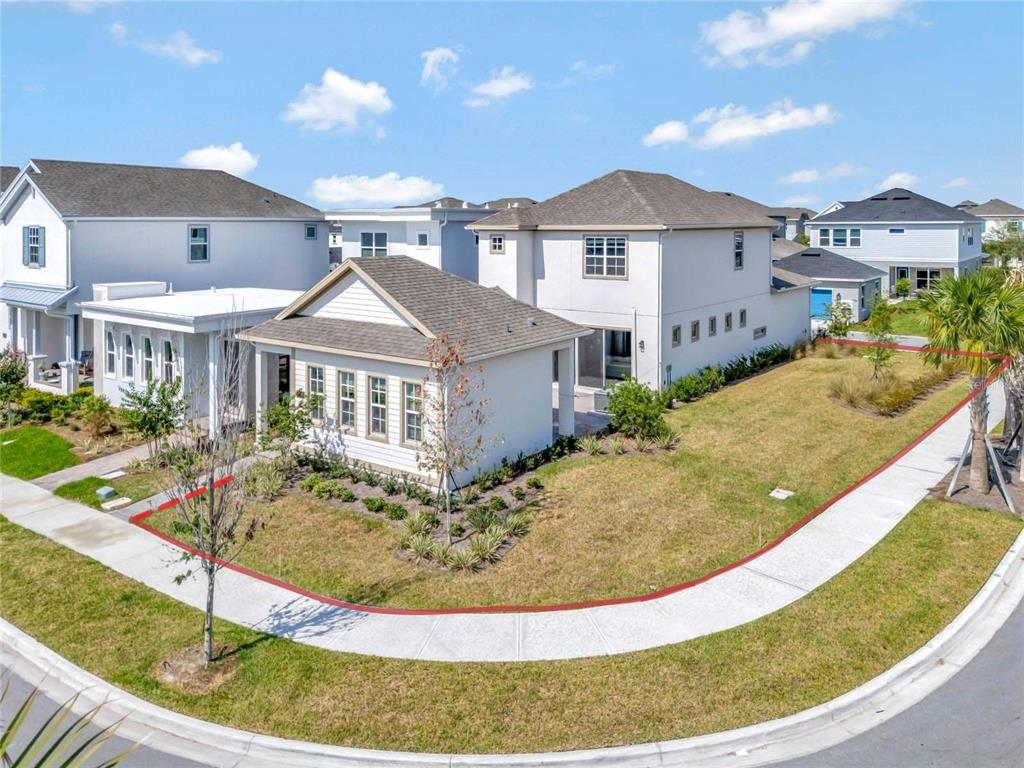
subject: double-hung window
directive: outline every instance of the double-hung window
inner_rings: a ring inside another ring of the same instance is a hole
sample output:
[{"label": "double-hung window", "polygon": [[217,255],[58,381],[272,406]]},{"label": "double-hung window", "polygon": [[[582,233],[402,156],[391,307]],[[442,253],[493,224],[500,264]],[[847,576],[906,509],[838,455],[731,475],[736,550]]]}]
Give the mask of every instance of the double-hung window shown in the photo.
[{"label": "double-hung window", "polygon": [[490,254],[503,254],[505,251],[505,239],[504,235],[496,234],[492,234],[489,239],[490,243]]},{"label": "double-hung window", "polygon": [[134,380],[135,372],[135,355],[133,338],[131,334],[125,334],[124,339],[124,372],[123,377],[126,379]]},{"label": "double-hung window", "polygon": [[627,273],[627,251],[626,236],[585,236],[584,241],[584,277],[595,277],[625,278]]},{"label": "double-hung window", "polygon": [[733,234],[734,268],[736,270],[742,269],[744,265],[744,233],[741,231],[736,231]]},{"label": "double-hung window", "polygon": [[732,323],[733,319],[732,316],[732,312],[726,312],[724,315],[724,332],[730,332],[732,329]]},{"label": "double-hung window", "polygon": [[112,330],[106,330],[105,337],[105,373],[110,376],[116,376],[116,352],[114,334]]},{"label": "double-hung window", "polygon": [[708,337],[714,337],[717,333],[717,316],[712,316],[708,318]]},{"label": "double-hung window", "polygon": [[423,407],[422,384],[417,382],[403,382],[403,441],[409,443],[419,443],[422,439],[422,413]]},{"label": "double-hung window", "polygon": [[861,247],[861,230],[858,228],[851,228],[850,231],[850,238],[849,243],[851,247]]},{"label": "double-hung window", "polygon": [[152,380],[154,376],[154,359],[152,342],[149,337],[143,337],[142,344],[143,379],[147,381]]},{"label": "double-hung window", "polygon": [[674,348],[681,345],[682,332],[681,331],[681,325],[673,325],[671,331],[671,343]]},{"label": "double-hung window", "polygon": [[23,261],[24,265],[34,267],[41,267],[45,265],[45,228],[40,226],[27,226],[23,228]]},{"label": "double-hung window", "polygon": [[700,335],[700,323],[697,319],[691,322],[691,342],[695,342],[699,341]]},{"label": "double-hung window", "polygon": [[365,257],[384,256],[388,255],[388,237],[386,232],[362,232],[360,235],[361,247],[361,256]]},{"label": "double-hung window", "polygon": [[973,227],[967,227],[967,246],[973,246],[974,240],[974,234]]},{"label": "double-hung window", "polygon": [[831,234],[830,229],[824,228],[819,230],[819,247],[830,247],[830,236]]},{"label": "double-hung window", "polygon": [[351,371],[338,371],[338,423],[341,427],[354,429],[356,425],[356,390],[355,373]]},{"label": "double-hung window", "polygon": [[382,376],[368,376],[369,399],[368,432],[370,436],[386,439],[388,433],[387,424],[388,420],[387,405],[387,378]]},{"label": "double-hung window", "polygon": [[739,327],[742,328],[746,327],[747,323],[747,310],[742,308],[739,312]]},{"label": "double-hung window", "polygon": [[205,226],[189,225],[189,252],[188,259],[190,263],[201,263],[208,262],[210,257],[209,250],[209,227]]},{"label": "double-hung window", "polygon": [[164,340],[162,345],[163,357],[162,363],[163,379],[168,384],[173,383],[175,379],[175,372],[176,362],[174,349],[170,340]]},{"label": "double-hung window", "polygon": [[833,230],[832,243],[834,247],[845,247],[848,245],[847,236],[847,230],[844,228],[838,228]]},{"label": "double-hung window", "polygon": [[318,422],[324,419],[325,408],[324,404],[325,382],[325,372],[323,366],[307,366],[307,388],[310,399],[310,414],[313,419]]}]

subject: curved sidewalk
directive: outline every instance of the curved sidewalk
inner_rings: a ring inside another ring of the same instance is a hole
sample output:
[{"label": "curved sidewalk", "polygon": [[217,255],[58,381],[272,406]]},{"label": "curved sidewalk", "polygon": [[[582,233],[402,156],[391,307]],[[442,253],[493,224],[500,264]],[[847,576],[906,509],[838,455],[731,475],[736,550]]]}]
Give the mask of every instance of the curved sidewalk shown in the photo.
[{"label": "curved sidewalk", "polygon": [[[411,613],[368,611],[326,603],[293,588],[226,567],[217,576],[217,616],[254,629],[331,650],[408,659],[500,662],[574,658],[628,652],[681,642],[741,625],[783,608],[838,574],[880,541],[955,465],[969,430],[968,411],[962,407],[912,448],[833,503],[829,508],[766,551],[678,591],[645,599],[575,609],[464,613]],[[29,483],[2,476],[3,514],[12,521],[90,557],[165,594],[201,609],[205,603],[205,588],[197,579],[175,585],[177,549],[140,528],[55,496]],[[1002,419],[1004,402],[999,382],[990,387],[990,426]]]}]

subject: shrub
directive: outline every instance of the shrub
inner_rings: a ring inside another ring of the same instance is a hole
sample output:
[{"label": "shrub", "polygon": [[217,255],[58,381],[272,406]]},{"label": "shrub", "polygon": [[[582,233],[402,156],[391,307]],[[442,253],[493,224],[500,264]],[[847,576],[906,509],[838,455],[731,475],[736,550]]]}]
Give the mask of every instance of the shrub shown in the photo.
[{"label": "shrub", "polygon": [[379,473],[367,467],[366,467],[361,470],[359,479],[368,486],[372,487],[376,487],[380,484],[382,477]]},{"label": "shrub", "polygon": [[394,476],[387,475],[382,478],[380,487],[385,494],[389,496],[397,494],[400,489],[400,485],[398,481]]},{"label": "shrub", "polygon": [[379,497],[368,497],[361,500],[369,512],[378,513],[383,512],[387,503],[385,500]]},{"label": "shrub", "polygon": [[337,479],[322,479],[316,485],[313,490],[314,495],[322,499],[336,498],[348,502],[355,500],[355,495]]},{"label": "shrub", "polygon": [[407,514],[406,509],[400,504],[393,502],[386,502],[383,510],[385,515],[388,519],[397,521],[405,518]]},{"label": "shrub", "polygon": [[114,425],[114,412],[109,400],[104,396],[91,395],[83,401],[80,410],[81,414],[93,437],[99,437],[105,433],[112,430]]},{"label": "shrub", "polygon": [[477,506],[469,509],[466,514],[466,521],[470,529],[478,533],[485,530],[494,523],[496,518],[493,510],[486,506]]},{"label": "shrub", "polygon": [[643,437],[634,438],[634,448],[639,453],[646,453],[650,448],[653,443],[651,439]]},{"label": "shrub", "polygon": [[526,496],[525,490],[521,487],[518,486],[511,489],[510,493],[515,500],[520,501],[524,500]]},{"label": "shrub", "polygon": [[897,296],[906,298],[905,297],[909,296],[911,288],[911,283],[909,278],[899,278],[895,284],[895,292]]},{"label": "shrub", "polygon": [[711,366],[705,368],[700,371],[700,378],[705,394],[716,391],[726,384],[726,378],[718,366]]},{"label": "shrub", "polygon": [[635,379],[629,378],[613,387],[608,399],[608,409],[612,416],[611,425],[613,429],[622,433],[629,437],[654,437],[665,428],[663,413],[664,408],[657,393]]},{"label": "shrub", "polygon": [[321,480],[321,476],[315,472],[308,475],[300,481],[299,486],[301,490],[308,492],[312,492]]},{"label": "shrub", "polygon": [[20,404],[26,419],[34,422],[41,423],[49,420],[51,412],[62,398],[58,395],[29,387],[23,392]]},{"label": "shrub", "polygon": [[434,526],[434,520],[432,514],[421,511],[405,517],[404,530],[412,535],[420,533],[428,533]]},{"label": "shrub", "polygon": [[474,485],[470,485],[460,490],[459,494],[460,502],[465,505],[471,505],[477,502],[481,495],[479,490]]},{"label": "shrub", "polygon": [[429,557],[438,563],[446,566],[450,565],[454,551],[451,545],[446,542],[441,542],[434,540],[429,553]]},{"label": "shrub", "polygon": [[504,526],[507,534],[511,536],[521,537],[527,533],[529,529],[529,525],[530,521],[527,515],[521,512],[517,512],[509,515],[505,522]]},{"label": "shrub", "polygon": [[594,435],[587,435],[579,440],[580,447],[583,451],[592,456],[600,454],[602,445],[600,439]]},{"label": "shrub", "polygon": [[459,538],[463,536],[465,532],[465,528],[463,524],[459,522],[453,522],[451,526],[451,533],[452,537]]},{"label": "shrub", "polygon": [[673,429],[667,429],[654,440],[657,447],[663,450],[672,450],[675,446],[678,440],[678,435]]},{"label": "shrub", "polygon": [[540,478],[535,476],[529,478],[526,482],[527,487],[532,489],[539,490],[543,488],[543,483]]},{"label": "shrub", "polygon": [[696,400],[704,396],[706,392],[704,380],[700,374],[688,374],[677,379],[671,384],[670,391],[673,398],[684,402],[688,402]]},{"label": "shrub", "polygon": [[415,555],[418,560],[430,559],[434,552],[435,543],[432,537],[425,533],[420,533],[409,536],[405,544],[406,548]]},{"label": "shrub", "polygon": [[243,472],[243,486],[248,494],[267,501],[273,500],[284,489],[284,475],[272,461],[260,460],[250,464]]},{"label": "shrub", "polygon": [[625,443],[621,438],[615,437],[610,440],[609,444],[612,453],[616,455],[622,455],[625,451]]},{"label": "shrub", "polygon": [[494,496],[488,501],[488,505],[491,510],[498,512],[508,509],[508,503],[500,496]]},{"label": "shrub", "polygon": [[447,564],[453,569],[467,571],[474,570],[480,561],[479,554],[470,546],[454,548],[450,553]]},{"label": "shrub", "polygon": [[492,526],[483,532],[475,535],[471,538],[468,548],[475,553],[479,561],[489,561],[495,558],[498,550],[504,541],[504,531],[499,527]]}]

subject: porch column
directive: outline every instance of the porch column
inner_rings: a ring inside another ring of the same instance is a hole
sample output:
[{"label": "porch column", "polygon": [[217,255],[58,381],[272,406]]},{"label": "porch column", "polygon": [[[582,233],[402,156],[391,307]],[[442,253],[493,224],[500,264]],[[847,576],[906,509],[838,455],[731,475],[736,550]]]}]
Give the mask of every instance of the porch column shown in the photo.
[{"label": "porch column", "polygon": [[573,342],[566,347],[557,350],[558,370],[558,428],[560,436],[575,436],[575,419],[574,415],[575,397],[575,343]]},{"label": "porch column", "polygon": [[262,436],[265,430],[265,408],[267,400],[267,353],[263,352],[256,348],[254,355],[255,401],[255,410],[254,417],[257,437]]},{"label": "porch column", "polygon": [[221,351],[220,336],[215,332],[207,333],[208,345],[208,416],[209,432],[211,436],[219,433],[221,426],[219,408],[222,394],[219,389],[223,386],[221,371]]},{"label": "porch column", "polygon": [[76,316],[65,316],[64,323],[65,347],[65,355],[63,360],[59,362],[61,374],[60,380],[62,393],[68,395],[73,393],[78,387],[78,364],[75,358],[74,341]]}]

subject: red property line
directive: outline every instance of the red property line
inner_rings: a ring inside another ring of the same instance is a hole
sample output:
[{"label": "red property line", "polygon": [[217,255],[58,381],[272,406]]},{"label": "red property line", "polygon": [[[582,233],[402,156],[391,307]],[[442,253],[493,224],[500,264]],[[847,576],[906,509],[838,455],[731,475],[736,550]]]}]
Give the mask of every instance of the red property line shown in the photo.
[{"label": "red property line", "polygon": [[[927,430],[877,468],[840,492],[791,525],[779,537],[739,560],[720,567],[692,580],[676,584],[657,591],[637,596],[548,605],[502,605],[461,608],[409,609],[372,606],[341,600],[318,594],[232,562],[214,559],[221,566],[321,603],[367,613],[394,615],[495,614],[515,612],[549,612],[645,602],[681,592],[741,566],[772,550],[833,505],[896,463],[950,419],[977,395],[993,383],[1013,360],[1009,355],[948,350],[897,344],[877,344],[866,341],[824,338],[818,342],[847,346],[889,348],[903,351],[936,353],[946,356],[976,357],[1003,361],[983,382],[960,401]],[[159,506],[131,517],[129,522],[173,545],[196,556],[209,559],[205,554],[156,529],[143,521],[158,510],[165,510],[177,505],[180,499],[172,499]],[[206,492],[205,486],[186,494],[186,498],[192,498]],[[230,475],[214,483],[214,487],[219,487],[235,479]]]}]

